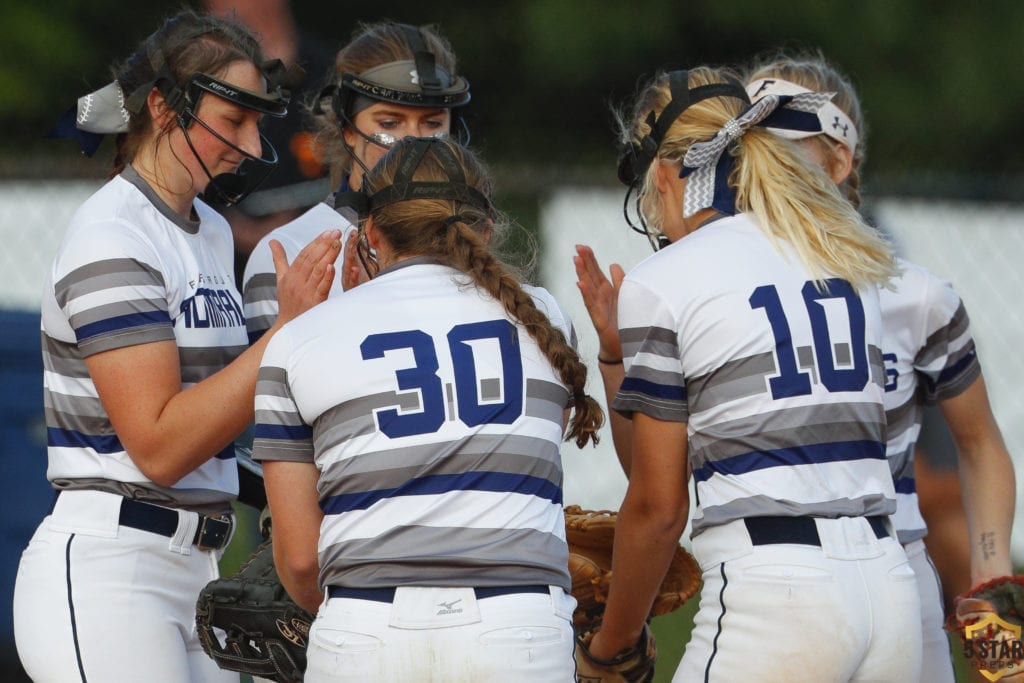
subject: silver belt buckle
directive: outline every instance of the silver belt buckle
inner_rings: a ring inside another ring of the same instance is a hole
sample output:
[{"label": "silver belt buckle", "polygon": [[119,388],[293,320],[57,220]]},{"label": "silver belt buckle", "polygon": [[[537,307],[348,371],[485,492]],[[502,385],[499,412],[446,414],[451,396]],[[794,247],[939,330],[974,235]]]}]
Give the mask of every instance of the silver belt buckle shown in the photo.
[{"label": "silver belt buckle", "polygon": [[[215,517],[203,515],[197,532],[196,547],[202,551],[217,550],[222,548],[227,544],[233,524],[233,518],[229,515],[223,515]],[[208,526],[211,521],[219,523]]]}]

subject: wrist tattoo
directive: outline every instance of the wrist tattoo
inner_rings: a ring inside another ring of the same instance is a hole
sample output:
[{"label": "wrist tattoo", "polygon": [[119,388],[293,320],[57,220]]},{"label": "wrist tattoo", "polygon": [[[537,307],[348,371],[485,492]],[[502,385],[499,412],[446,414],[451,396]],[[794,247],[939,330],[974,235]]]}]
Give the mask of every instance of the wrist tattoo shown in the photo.
[{"label": "wrist tattoo", "polygon": [[995,536],[994,532],[988,531],[986,532],[982,532],[979,539],[979,546],[981,550],[983,559],[988,560],[996,555],[995,542]]}]

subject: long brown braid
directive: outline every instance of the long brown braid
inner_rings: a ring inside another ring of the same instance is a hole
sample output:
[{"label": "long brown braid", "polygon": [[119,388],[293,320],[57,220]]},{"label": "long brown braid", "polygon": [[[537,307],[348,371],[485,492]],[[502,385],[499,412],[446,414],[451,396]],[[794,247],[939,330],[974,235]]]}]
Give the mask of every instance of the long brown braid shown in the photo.
[{"label": "long brown braid", "polygon": [[[528,332],[572,395],[573,413],[565,437],[581,447],[599,440],[597,432],[603,424],[604,414],[599,404],[584,392],[588,369],[563,334],[536,305],[509,267],[496,257],[489,242],[508,225],[489,202],[491,183],[483,165],[472,152],[452,140],[430,138],[428,146],[412,176],[413,183],[450,183],[454,186],[463,181],[451,178],[442,155],[456,162],[465,179],[463,184],[478,192],[455,199],[402,199],[380,206],[371,205],[370,213],[375,229],[391,248],[395,257],[423,256],[432,257],[470,276],[474,285],[488,293],[501,303],[510,317]],[[364,188],[373,195],[394,184],[402,160],[414,144],[424,144],[424,139],[406,138],[395,145],[365,178]]]}]

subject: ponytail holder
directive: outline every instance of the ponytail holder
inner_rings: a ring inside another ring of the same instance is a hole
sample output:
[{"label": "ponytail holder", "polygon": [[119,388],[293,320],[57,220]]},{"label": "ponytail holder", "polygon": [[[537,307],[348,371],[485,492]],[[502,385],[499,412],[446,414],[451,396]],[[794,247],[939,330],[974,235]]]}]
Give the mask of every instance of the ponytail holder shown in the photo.
[{"label": "ponytail holder", "polygon": [[446,230],[456,223],[461,222],[466,223],[465,217],[461,214],[455,214],[445,219],[442,224]]},{"label": "ponytail holder", "polygon": [[585,392],[582,391],[574,393],[573,398],[574,402],[579,402],[584,400],[589,396]]}]

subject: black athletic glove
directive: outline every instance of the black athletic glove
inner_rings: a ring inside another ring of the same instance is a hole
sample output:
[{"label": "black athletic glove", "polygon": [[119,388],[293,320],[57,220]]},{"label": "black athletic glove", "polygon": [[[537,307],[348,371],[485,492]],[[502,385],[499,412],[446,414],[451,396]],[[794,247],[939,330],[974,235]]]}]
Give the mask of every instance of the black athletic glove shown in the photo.
[{"label": "black athletic glove", "polygon": [[[204,650],[223,669],[247,673],[282,683],[298,683],[302,681],[306,663],[307,636],[314,616],[291,600],[280,581],[274,566],[272,543],[268,540],[260,545],[235,576],[213,580],[201,592],[197,602],[196,619],[198,634]],[[215,628],[224,631],[225,639],[218,638]]]}]

